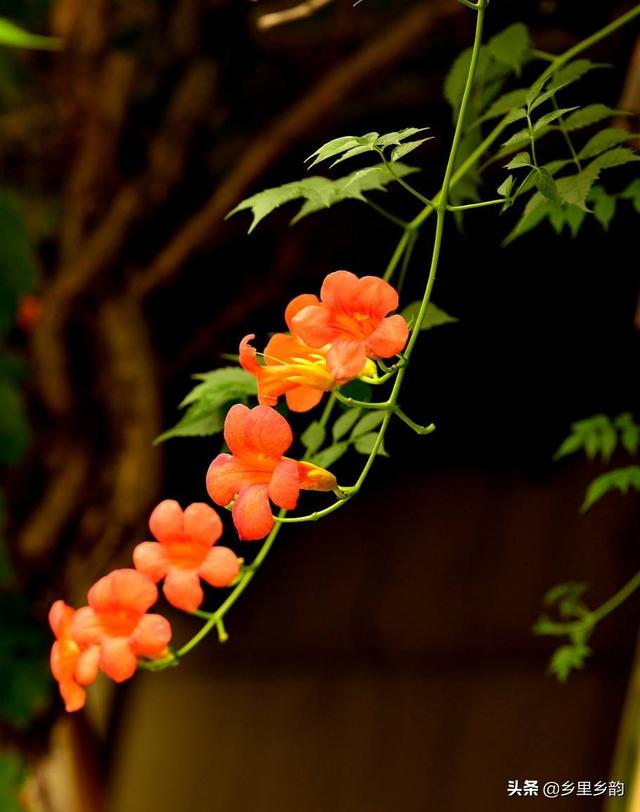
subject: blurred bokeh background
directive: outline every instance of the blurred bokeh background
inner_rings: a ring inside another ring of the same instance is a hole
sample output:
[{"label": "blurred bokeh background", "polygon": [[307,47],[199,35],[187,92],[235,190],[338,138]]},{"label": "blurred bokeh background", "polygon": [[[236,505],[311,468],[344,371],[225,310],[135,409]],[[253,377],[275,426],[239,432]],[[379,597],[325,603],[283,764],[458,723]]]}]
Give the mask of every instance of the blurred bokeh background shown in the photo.
[{"label": "blurred bokeh background", "polygon": [[[329,0],[306,3],[276,0],[4,0],[0,14],[34,32],[60,37],[61,51],[0,49],[0,338],[0,432],[3,532],[0,613],[1,810],[34,809],[50,812],[277,812],[497,811],[548,800],[507,798],[507,780],[630,780],[633,695],[620,733],[637,632],[637,602],[624,607],[597,629],[588,665],[562,685],[545,671],[554,643],[531,634],[544,592],[559,581],[588,581],[590,605],[599,605],[639,567],[637,498],[611,494],[584,517],[578,513],[587,483],[605,467],[577,456],[555,464],[552,455],[576,418],[638,410],[638,213],[627,205],[606,232],[593,218],[576,239],[545,226],[501,248],[514,217],[486,209],[448,227],[435,301],[460,321],[424,333],[403,396],[417,421],[437,423],[437,433],[420,439],[398,424],[364,494],[320,523],[285,528],[260,575],[228,618],[229,643],[203,643],[176,669],[140,676],[120,687],[96,684],[85,713],[65,718],[47,674],[49,604],[59,596],[80,606],[89,585],[113,566],[126,566],[135,543],[146,537],[148,512],[159,499],[205,500],[204,474],[220,438],[177,438],[155,447],[152,439],[175,422],[192,374],[217,367],[245,334],[281,330],[283,306],[297,293],[315,291],[328,271],[381,274],[398,235],[366,206],[348,202],[289,227],[292,209],[279,210],[248,237],[248,216],[224,217],[247,194],[304,176],[304,158],[332,136],[430,126],[435,138],[410,157],[423,169],[413,183],[427,195],[436,189],[448,152],[452,118],[441,85],[454,59],[471,42],[473,15],[455,0]],[[629,8],[629,2],[583,3],[570,0],[491,0],[488,34],[523,20],[537,48],[558,53]],[[611,66],[584,79],[576,95],[640,113],[640,55],[637,24],[601,42],[589,56]],[[405,301],[416,299],[428,264],[430,229],[417,244]],[[410,216],[416,208],[403,191],[388,190],[386,208]],[[555,800],[564,810],[601,809],[601,798]],[[179,641],[198,626],[168,609]],[[358,471],[358,460],[346,457],[336,468],[345,483]],[[498,164],[485,174],[490,191],[504,179]],[[630,173],[622,169],[611,183],[621,189]],[[25,769],[26,789],[14,794]]]}]

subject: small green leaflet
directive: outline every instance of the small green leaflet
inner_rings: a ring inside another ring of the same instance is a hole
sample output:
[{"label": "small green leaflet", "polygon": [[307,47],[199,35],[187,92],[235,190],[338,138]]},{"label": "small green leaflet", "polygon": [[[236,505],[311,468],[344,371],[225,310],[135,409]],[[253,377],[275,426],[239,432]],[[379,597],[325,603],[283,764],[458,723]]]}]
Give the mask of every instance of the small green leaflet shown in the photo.
[{"label": "small green leaflet", "polygon": [[329,446],[313,456],[310,460],[317,466],[325,468],[329,468],[345,454],[349,447],[349,441],[343,441]]},{"label": "small green leaflet", "polygon": [[615,215],[617,204],[616,197],[608,194],[602,186],[594,186],[591,191],[589,199],[593,205],[593,211],[594,215],[606,232]]},{"label": "small green leaflet", "polygon": [[572,671],[583,669],[586,658],[591,654],[591,649],[584,643],[572,643],[561,646],[552,655],[549,666],[549,671],[561,682],[565,682]]},{"label": "small green leaflet", "polygon": [[398,162],[393,164],[393,174],[384,164],[358,170],[344,177],[333,180],[320,176],[313,176],[262,191],[244,200],[228,214],[227,218],[241,211],[251,209],[253,218],[249,231],[250,234],[262,219],[279,207],[294,200],[303,199],[304,203],[290,223],[293,224],[310,214],[345,200],[355,200],[366,201],[363,192],[384,190],[387,185],[419,170]]},{"label": "small green leaflet", "polygon": [[621,194],[620,198],[631,200],[633,206],[636,212],[640,215],[640,178],[637,178],[629,184]]},{"label": "small green leaflet", "polygon": [[555,453],[553,459],[557,460],[583,450],[589,460],[594,460],[599,456],[604,462],[608,461],[615,450],[618,442],[618,436],[615,423],[607,415],[600,414],[574,422],[571,426],[571,432]]},{"label": "small green leaflet", "polygon": [[395,147],[391,157],[393,161],[430,139],[426,138],[406,144],[402,143],[409,138],[428,129],[428,127],[418,128],[413,127],[381,135],[375,131],[361,136],[346,136],[333,139],[323,145],[304,161],[312,161],[308,168],[311,168],[322,161],[339,156],[332,166],[363,153],[383,149],[390,146]]},{"label": "small green leaflet", "polygon": [[575,112],[564,121],[565,130],[572,131],[589,126],[614,115],[619,115],[624,114],[603,104],[598,103],[583,107]]},{"label": "small green leaflet", "polygon": [[324,441],[326,432],[325,428],[317,421],[312,421],[300,437],[302,443],[308,451],[311,454],[315,453],[322,445]]},{"label": "small green leaflet", "polygon": [[0,18],[0,45],[19,48],[37,49],[44,50],[56,50],[61,48],[61,41],[56,38],[31,34],[5,18]]},{"label": "small green leaflet", "polygon": [[570,107],[568,108],[561,108],[557,110],[554,110],[542,116],[538,119],[536,121],[533,128],[534,132],[538,132],[564,116],[568,113],[572,112],[578,109],[577,107]]},{"label": "small green leaflet", "polygon": [[[476,123],[487,121],[510,113],[509,120],[512,122],[526,115],[525,111],[521,109],[524,103],[528,89],[523,88],[510,91],[503,95],[493,102],[486,112]],[[514,117],[511,117],[512,112]],[[524,115],[517,115],[520,113]]]},{"label": "small green leaflet", "polygon": [[521,152],[516,154],[516,155],[510,162],[505,165],[505,168],[510,169],[514,169],[531,166],[531,155],[527,152]]},{"label": "small green leaflet", "polygon": [[582,597],[589,586],[584,582],[575,582],[571,581],[557,585],[548,590],[543,599],[543,603],[549,607],[555,607],[558,613],[563,619],[567,619],[579,617],[584,614],[584,606],[582,602]]},{"label": "small green leaflet", "polygon": [[510,174],[498,188],[497,191],[498,195],[505,198],[509,197],[513,188],[514,181],[514,177]]},{"label": "small green leaflet", "polygon": [[543,167],[540,167],[534,171],[534,182],[539,192],[546,198],[553,201],[557,201],[559,199],[559,195],[554,178],[548,170]]},{"label": "small green leaflet", "polygon": [[255,377],[238,367],[225,367],[206,373],[192,376],[201,381],[185,398],[180,405],[181,408],[188,407],[179,422],[173,427],[156,438],[155,444],[177,437],[210,436],[222,431],[227,408],[234,403],[245,402],[257,392]]},{"label": "small green leaflet", "polygon": [[581,159],[586,159],[594,157],[624,142],[638,138],[638,135],[623,129],[617,128],[605,128],[590,138],[583,148],[579,151],[578,156]]},{"label": "small green leaflet", "polygon": [[587,489],[584,501],[581,507],[581,512],[585,512],[604,496],[612,491],[617,490],[625,495],[631,488],[640,492],[640,466],[627,466],[629,467],[614,469],[600,476],[593,480]]},{"label": "small green leaflet", "polygon": [[334,441],[338,441],[348,433],[357,421],[362,411],[360,408],[350,408],[337,418],[332,429],[332,436]]},{"label": "small green leaflet", "polygon": [[[459,319],[450,315],[440,308],[434,302],[428,302],[426,313],[420,330],[428,330],[443,325],[451,323],[457,323]],[[408,323],[412,328],[419,314],[421,302],[415,301],[406,306],[402,312],[403,316]]]},{"label": "small green leaflet", "polygon": [[619,433],[621,445],[630,455],[635,456],[640,448],[640,425],[635,422],[630,412],[624,412],[614,419],[614,424]]},{"label": "small green leaflet", "polygon": [[494,59],[507,65],[516,75],[520,75],[522,67],[528,59],[531,45],[527,27],[521,23],[515,23],[490,39],[487,44],[488,50]]}]

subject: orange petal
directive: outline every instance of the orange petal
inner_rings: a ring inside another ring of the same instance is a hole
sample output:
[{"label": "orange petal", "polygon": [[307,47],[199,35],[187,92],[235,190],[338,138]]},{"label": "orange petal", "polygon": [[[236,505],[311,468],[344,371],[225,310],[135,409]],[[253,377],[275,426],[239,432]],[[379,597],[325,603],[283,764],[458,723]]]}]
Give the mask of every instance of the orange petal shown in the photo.
[{"label": "orange petal", "polygon": [[77,662],[74,675],[77,682],[84,686],[89,685],[97,679],[100,654],[100,647],[97,645],[93,645],[83,651],[80,655]]},{"label": "orange petal", "polygon": [[294,317],[301,310],[309,306],[320,304],[318,297],[312,294],[301,294],[293,299],[286,308],[285,313],[285,320],[288,327],[291,332],[294,332],[292,325],[292,321]]},{"label": "orange petal", "polygon": [[75,611],[62,600],[57,600],[51,607],[49,613],[49,620],[50,626],[56,638],[70,635],[70,625]]},{"label": "orange petal", "polygon": [[290,427],[285,418],[272,408],[267,406],[257,406],[251,409],[245,425],[246,435],[246,441],[252,450],[274,458],[280,458],[293,442],[293,435]]},{"label": "orange petal", "polygon": [[186,536],[193,542],[202,545],[211,546],[216,543],[221,536],[223,531],[222,521],[215,510],[205,503],[192,503],[186,509],[184,515],[184,527]]},{"label": "orange petal", "polygon": [[113,571],[99,580],[88,592],[88,601],[91,607],[97,611],[111,611],[115,608],[144,613],[157,599],[157,590],[151,579],[134,569],[125,568]]},{"label": "orange petal", "polygon": [[100,653],[100,667],[104,673],[117,682],[121,682],[133,676],[137,667],[137,661],[136,657],[131,650],[128,639],[124,637],[107,637],[102,643]]},{"label": "orange petal", "polygon": [[306,344],[315,348],[320,348],[333,341],[337,331],[331,314],[326,305],[307,306],[301,310],[292,318],[291,325],[292,332]]},{"label": "orange petal", "polygon": [[325,278],[322,285],[320,297],[322,302],[333,312],[351,312],[355,310],[354,303],[355,305],[360,279],[354,274],[345,270],[341,270],[328,274]]},{"label": "orange petal", "polygon": [[135,547],[133,551],[133,560],[135,568],[156,583],[166,575],[168,565],[166,551],[162,544],[155,542],[142,542]]},{"label": "orange petal", "polygon": [[81,646],[93,645],[101,641],[103,634],[103,629],[98,617],[93,608],[88,606],[80,608],[76,611],[72,622],[71,629],[74,640]]},{"label": "orange petal", "polygon": [[59,690],[65,704],[65,708],[67,712],[74,712],[79,710],[85,705],[86,697],[85,689],[72,680],[65,680],[59,683]]},{"label": "orange petal", "polygon": [[297,464],[294,460],[288,459],[282,459],[275,468],[270,482],[268,486],[268,494],[270,499],[277,505],[282,508],[289,510],[295,508],[298,500],[299,492],[298,471]]},{"label": "orange petal", "polygon": [[300,385],[286,392],[285,396],[288,407],[295,412],[305,412],[315,407],[321,400],[324,394],[324,391],[303,385]]},{"label": "orange petal", "polygon": [[250,343],[255,337],[255,334],[249,334],[242,339],[239,346],[239,361],[241,366],[248,372],[256,376],[260,373],[261,366],[257,359],[256,350]]},{"label": "orange petal", "polygon": [[153,535],[158,541],[171,540],[182,533],[183,529],[183,512],[178,502],[174,500],[167,499],[158,504],[151,514],[149,521],[149,527]]},{"label": "orange petal", "polygon": [[356,339],[338,338],[333,344],[327,355],[327,364],[330,372],[336,380],[348,380],[357,377],[365,367],[367,360],[365,343]]},{"label": "orange petal", "polygon": [[246,441],[246,432],[245,425],[250,413],[249,408],[243,404],[235,404],[229,410],[226,416],[224,426],[224,439],[233,455],[241,456],[249,450]]},{"label": "orange petal", "polygon": [[188,612],[192,612],[199,608],[202,603],[204,596],[197,573],[192,570],[185,570],[177,568],[172,568],[168,574],[163,585],[163,591],[165,596],[170,603],[177,608]]},{"label": "orange petal", "polygon": [[390,312],[397,309],[399,302],[398,292],[387,281],[375,276],[366,276],[359,279],[351,304],[352,312],[368,314],[375,321],[382,319]]},{"label": "orange petal", "polygon": [[401,352],[404,348],[408,339],[409,332],[406,320],[401,315],[397,314],[384,319],[375,331],[371,334],[367,340],[367,348],[370,353],[382,358],[388,358]]},{"label": "orange petal", "polygon": [[207,555],[207,557],[201,566],[198,573],[206,582],[215,587],[226,587],[237,577],[240,571],[240,561],[233,551],[228,548],[221,546],[215,546]]},{"label": "orange petal", "polygon": [[164,651],[171,639],[172,633],[169,621],[163,616],[156,614],[146,614],[140,620],[135,630],[129,638],[129,644],[133,653],[140,656],[155,656]]},{"label": "orange petal", "polygon": [[232,509],[232,518],[241,540],[256,540],[265,537],[273,527],[274,522],[268,497],[267,486],[260,484],[253,484],[241,489],[239,496]]},{"label": "orange petal", "polygon": [[246,483],[247,471],[240,461],[228,454],[221,453],[211,463],[206,475],[206,483],[207,491],[214,502],[219,505],[224,506],[228,504]]},{"label": "orange petal", "polygon": [[301,461],[297,463],[298,471],[298,477],[301,489],[319,491],[329,491],[334,490],[337,486],[336,478],[330,471],[305,461]]}]

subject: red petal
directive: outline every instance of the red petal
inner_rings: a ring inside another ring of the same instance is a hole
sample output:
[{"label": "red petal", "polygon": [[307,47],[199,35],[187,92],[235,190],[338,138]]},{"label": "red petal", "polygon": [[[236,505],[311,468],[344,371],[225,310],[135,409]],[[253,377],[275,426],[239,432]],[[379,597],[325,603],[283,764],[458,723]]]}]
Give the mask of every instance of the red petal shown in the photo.
[{"label": "red petal", "polygon": [[293,435],[290,427],[285,418],[272,408],[267,406],[255,406],[250,412],[245,424],[247,444],[255,451],[277,459],[281,457],[293,442]]},{"label": "red petal", "polygon": [[318,305],[319,301],[318,297],[312,294],[303,294],[294,298],[287,307],[285,313],[285,320],[288,327],[291,332],[294,332],[292,325],[292,321],[295,315],[303,309],[309,306]]},{"label": "red petal", "polygon": [[226,416],[224,426],[224,438],[232,454],[237,456],[241,456],[248,451],[246,440],[246,434],[245,425],[250,412],[249,408],[243,404],[235,404],[229,410]]},{"label": "red petal", "polygon": [[155,656],[164,651],[171,639],[172,634],[169,622],[165,617],[157,614],[147,614],[142,617],[135,630],[129,639],[129,644],[133,653],[140,656]]},{"label": "red petal", "polygon": [[142,542],[135,547],[133,551],[133,560],[135,568],[156,583],[166,575],[168,564],[165,550],[161,544],[157,542]]},{"label": "red petal", "polygon": [[221,536],[223,531],[222,522],[216,511],[208,505],[204,503],[193,503],[186,508],[184,515],[184,524],[185,534],[192,542],[203,545],[210,546],[216,543]]},{"label": "red petal", "polygon": [[308,345],[312,347],[319,348],[333,341],[337,331],[330,310],[324,305],[307,306],[301,310],[292,318],[291,325],[292,332]]},{"label": "red petal", "polygon": [[369,337],[367,341],[367,349],[372,354],[384,358],[388,358],[401,352],[404,348],[408,339],[409,332],[406,320],[401,315],[397,314],[384,319],[379,326]]},{"label": "red petal", "polygon": [[131,650],[128,639],[123,637],[105,638],[102,644],[100,654],[100,666],[103,671],[116,682],[121,682],[133,676],[137,667],[137,661],[136,657]]},{"label": "red petal", "polygon": [[163,587],[164,594],[169,603],[177,608],[188,612],[192,612],[199,608],[202,603],[204,596],[197,573],[192,570],[185,570],[174,567],[168,574]]},{"label": "red petal", "polygon": [[298,500],[299,492],[298,470],[297,463],[293,460],[287,459],[279,462],[274,471],[270,482],[268,486],[268,493],[269,497],[274,503],[282,508],[289,510],[295,508]]},{"label": "red petal", "polygon": [[203,564],[200,568],[198,573],[206,582],[215,587],[226,587],[237,577],[240,571],[240,565],[239,560],[233,551],[226,547],[218,546],[210,550]]},{"label": "red petal", "polygon": [[287,392],[285,396],[288,407],[295,412],[305,412],[315,407],[321,400],[324,394],[324,391],[303,385],[301,385]]},{"label": "red petal", "polygon": [[274,522],[270,507],[266,485],[253,484],[242,489],[237,500],[232,509],[232,518],[241,540],[256,540],[265,537],[273,527]]},{"label": "red petal", "polygon": [[327,361],[328,369],[335,379],[345,381],[356,377],[362,373],[367,360],[365,342],[354,339],[339,338],[333,344],[327,355]]},{"label": "red petal", "polygon": [[160,541],[169,541],[180,535],[183,530],[183,512],[178,502],[174,500],[165,500],[158,504],[151,514],[149,521],[149,527],[154,537]]}]

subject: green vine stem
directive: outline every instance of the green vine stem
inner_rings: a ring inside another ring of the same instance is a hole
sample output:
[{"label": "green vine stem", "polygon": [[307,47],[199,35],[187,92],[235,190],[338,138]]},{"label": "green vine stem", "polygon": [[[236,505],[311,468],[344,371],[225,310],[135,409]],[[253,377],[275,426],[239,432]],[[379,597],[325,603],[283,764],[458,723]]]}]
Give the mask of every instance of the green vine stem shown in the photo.
[{"label": "green vine stem", "polygon": [[[197,616],[207,618],[203,626],[188,642],[168,656],[154,661],[148,660],[139,662],[139,668],[155,671],[175,665],[207,636],[215,627],[221,640],[228,638],[223,623],[225,616],[245,590],[267,557],[283,524],[316,521],[339,509],[359,493],[374,463],[394,414],[419,434],[427,434],[434,430],[433,424],[422,428],[398,408],[398,400],[408,363],[419,337],[437,274],[442,244],[446,214],[452,209],[448,202],[450,191],[482,157],[498,139],[510,122],[505,115],[456,170],[455,165],[480,53],[485,12],[489,0],[480,0],[476,3],[460,0],[476,12],[475,35],[467,78],[441,188],[431,200],[417,193],[426,205],[409,224],[402,224],[403,232],[384,273],[383,279],[390,280],[419,230],[433,212],[437,216],[430,267],[418,314],[400,365],[392,371],[396,376],[388,401],[375,405],[353,401],[348,404],[382,409],[384,416],[371,451],[354,486],[341,488],[342,498],[325,508],[305,516],[287,517],[284,510],[280,511],[273,527],[252,563],[243,569],[240,579],[223,603],[213,613],[197,612]],[[640,3],[633,8],[557,57],[533,52],[549,63],[535,84],[542,83],[568,62],[640,15]],[[593,624],[613,610],[640,586],[640,572],[617,593],[598,609],[588,615]],[[329,398],[319,422],[323,427],[327,424],[337,399],[349,400],[334,392]],[[583,619],[572,624],[556,624],[560,626],[575,628],[575,623],[584,624]],[[416,191],[411,187],[410,192],[415,195]],[[565,628],[557,634],[567,633]]]}]

